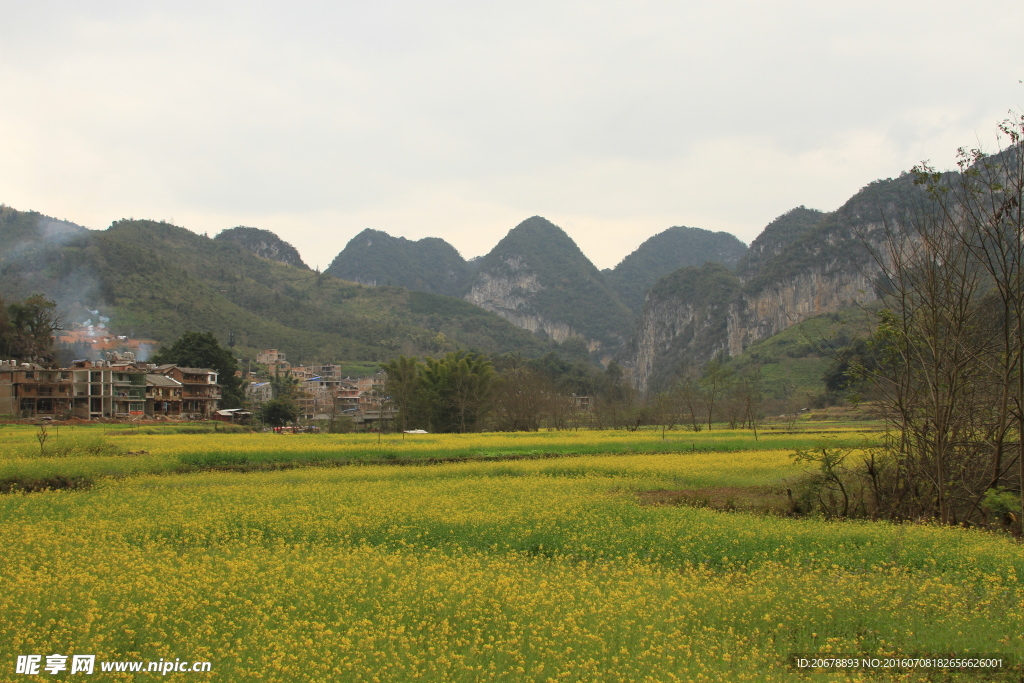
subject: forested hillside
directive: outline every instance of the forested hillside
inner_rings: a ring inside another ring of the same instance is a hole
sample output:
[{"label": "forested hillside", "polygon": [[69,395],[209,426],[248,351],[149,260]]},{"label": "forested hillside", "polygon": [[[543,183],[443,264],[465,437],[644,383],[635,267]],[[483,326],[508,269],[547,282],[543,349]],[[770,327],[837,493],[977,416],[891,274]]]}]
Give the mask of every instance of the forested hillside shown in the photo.
[{"label": "forested hillside", "polygon": [[285,241],[271,231],[249,227],[240,226],[222,231],[213,239],[232,242],[250,251],[258,256],[289,265],[301,268],[308,268],[293,245]]},{"label": "forested hillside", "polygon": [[767,225],[753,242],[737,264],[736,270],[741,277],[748,278],[755,275],[772,259],[777,256],[792,243],[814,230],[828,214],[801,206],[795,208],[780,216]]},{"label": "forested hillside", "polygon": [[400,237],[393,237],[381,231],[366,229],[353,238],[335,258],[325,272],[339,278],[367,285],[394,286],[457,297],[463,297],[469,289],[475,269],[464,260],[457,250],[442,239],[430,237],[415,241]]},{"label": "forested hillside", "polygon": [[698,297],[706,297],[703,289],[723,287],[710,280],[682,289],[671,285],[680,279],[673,273],[654,286],[645,304],[635,342],[635,377],[641,390],[658,389],[680,372],[681,363],[705,362],[720,351],[737,358],[752,344],[772,337],[805,320],[875,300],[878,296],[875,279],[880,271],[868,248],[880,238],[884,220],[912,213],[922,200],[922,189],[915,185],[913,175],[905,174],[897,178],[876,181],[866,185],[837,210],[828,214],[800,206],[773,220],[753,243],[739,264],[737,286],[728,287],[731,299],[716,307],[703,336],[693,336],[679,318],[688,310],[702,311]]},{"label": "forested hillside", "polygon": [[12,300],[38,292],[57,301],[73,320],[92,308],[111,318],[110,328],[117,333],[170,342],[187,329],[212,332],[221,340],[244,349],[279,348],[295,361],[320,359],[381,360],[400,354],[439,353],[462,348],[494,353],[518,351],[528,356],[542,354],[548,347],[535,336],[463,300],[391,287],[365,287],[304,269],[270,261],[229,240],[212,240],[171,224],[123,219],[104,231],[90,231],[34,213],[4,208],[0,215],[0,296]]},{"label": "forested hillside", "polygon": [[613,269],[602,271],[608,284],[617,294],[622,302],[637,314],[641,312],[645,296],[658,279],[680,268],[688,266],[701,266],[707,262],[719,263],[733,270],[747,251],[746,245],[730,233],[710,231],[698,228],[682,227],[673,227],[651,237],[625,258]]}]

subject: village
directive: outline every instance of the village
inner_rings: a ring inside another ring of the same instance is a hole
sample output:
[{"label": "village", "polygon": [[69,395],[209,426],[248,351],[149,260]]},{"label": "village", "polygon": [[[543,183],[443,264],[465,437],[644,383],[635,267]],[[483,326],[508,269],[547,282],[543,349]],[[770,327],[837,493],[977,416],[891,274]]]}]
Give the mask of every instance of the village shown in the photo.
[{"label": "village", "polygon": [[292,366],[278,349],[270,349],[258,354],[256,362],[260,370],[234,373],[245,380],[245,405],[241,408],[221,408],[222,393],[217,371],[207,368],[193,368],[170,364],[159,365],[138,361],[132,351],[105,351],[101,360],[73,360],[68,367],[54,368],[11,360],[0,360],[0,417],[25,420],[156,421],[214,420],[239,424],[251,424],[260,407],[275,398],[284,385],[299,410],[298,421],[306,424],[343,422],[348,427],[366,429],[392,417],[383,397],[384,374],[355,378],[341,375],[341,366],[336,364]]}]

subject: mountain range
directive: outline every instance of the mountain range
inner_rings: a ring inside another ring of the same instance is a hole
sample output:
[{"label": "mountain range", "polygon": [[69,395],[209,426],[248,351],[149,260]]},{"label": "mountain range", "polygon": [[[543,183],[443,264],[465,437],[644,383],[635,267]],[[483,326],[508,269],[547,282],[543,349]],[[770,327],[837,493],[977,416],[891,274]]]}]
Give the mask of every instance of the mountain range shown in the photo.
[{"label": "mountain range", "polygon": [[875,257],[888,227],[919,205],[924,191],[906,173],[898,178],[876,181],[863,188],[838,209],[827,214],[800,206],[773,220],[757,238],[737,264],[737,271],[687,267],[658,282],[648,294],[628,356],[633,362],[634,381],[642,391],[660,390],[687,368],[699,367],[719,353],[736,357],[755,344],[815,316],[835,313],[879,299],[876,281],[882,271]]},{"label": "mountain range", "polygon": [[230,228],[211,239],[160,221],[120,220],[101,232],[0,205],[0,296],[10,299],[39,292],[58,301],[72,319],[98,310],[118,333],[169,342],[188,329],[211,332],[245,352],[278,347],[293,359],[382,361],[400,354],[423,355],[464,348],[494,354],[517,352],[533,358],[568,340],[589,350],[592,361],[606,364],[613,359],[632,368],[633,381],[644,391],[661,389],[687,367],[699,367],[718,353],[738,356],[751,346],[805,320],[877,298],[875,280],[879,272],[869,248],[885,230],[881,215],[898,215],[921,198],[921,188],[907,175],[868,184],[833,213],[798,206],[770,222],[749,248],[733,236],[690,227],[672,227],[648,239],[612,269],[598,270],[560,227],[537,215],[512,228],[486,256],[467,261],[442,238],[410,240],[367,229],[352,239],[323,273],[311,271],[292,246],[271,232],[247,227]]},{"label": "mountain range", "polygon": [[[236,346],[238,354],[253,357],[258,350],[278,347],[294,362],[344,360],[382,361],[397,355],[436,354],[459,348],[490,353],[522,352],[525,356],[538,356],[549,348],[540,338],[465,300],[397,287],[366,287],[252,253],[253,245],[270,244],[266,237],[240,245],[235,239],[212,239],[166,223],[140,220],[119,220],[103,231],[90,230],[36,213],[0,206],[0,296],[9,301],[39,292],[56,301],[70,322],[100,315],[110,319],[108,327],[113,333],[170,343],[186,330],[212,332],[224,343]],[[291,258],[283,242],[269,252],[279,258]]]},{"label": "mountain range", "polygon": [[515,226],[487,255],[467,262],[454,247],[437,237],[412,241],[375,230],[365,230],[352,239],[325,272],[343,279],[370,285],[392,285],[463,298],[541,336],[560,343],[571,337],[581,337],[597,358],[610,359],[627,347],[646,293],[659,278],[687,265],[700,265],[712,260],[733,269],[748,248],[732,234],[676,226],[650,238],[613,268],[599,271],[560,227],[537,215]]}]

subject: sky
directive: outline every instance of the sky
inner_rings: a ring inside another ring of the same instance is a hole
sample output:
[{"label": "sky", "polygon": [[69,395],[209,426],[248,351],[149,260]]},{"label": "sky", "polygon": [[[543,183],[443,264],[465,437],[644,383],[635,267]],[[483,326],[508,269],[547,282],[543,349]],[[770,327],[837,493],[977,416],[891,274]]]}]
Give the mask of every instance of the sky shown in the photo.
[{"label": "sky", "polygon": [[309,266],[324,269],[352,237],[368,227],[411,239],[442,236],[468,258],[486,253],[518,222],[539,214],[565,229],[597,267],[611,267],[649,237],[676,224],[730,232],[748,243],[775,217],[798,205],[832,211],[871,180],[897,175],[922,160],[952,168],[958,146],[995,146],[995,123],[1024,106],[1024,4],[1015,1],[705,2],[378,0],[371,2],[31,2],[0,0],[0,203],[100,229],[123,217],[163,220],[212,236],[237,224],[269,229],[296,246]]}]

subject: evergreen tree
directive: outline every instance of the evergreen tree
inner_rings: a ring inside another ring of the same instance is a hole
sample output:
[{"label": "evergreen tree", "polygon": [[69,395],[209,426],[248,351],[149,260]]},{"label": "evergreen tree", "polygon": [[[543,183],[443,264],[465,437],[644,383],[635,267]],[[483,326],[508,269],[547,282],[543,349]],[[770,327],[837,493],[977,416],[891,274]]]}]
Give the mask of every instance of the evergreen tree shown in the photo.
[{"label": "evergreen tree", "polygon": [[182,367],[207,368],[214,370],[218,373],[218,382],[222,388],[222,408],[241,407],[243,396],[243,380],[235,375],[238,365],[231,351],[222,347],[212,333],[203,333],[187,331],[169,347],[162,348],[151,358],[151,362],[158,364],[174,364]]}]

